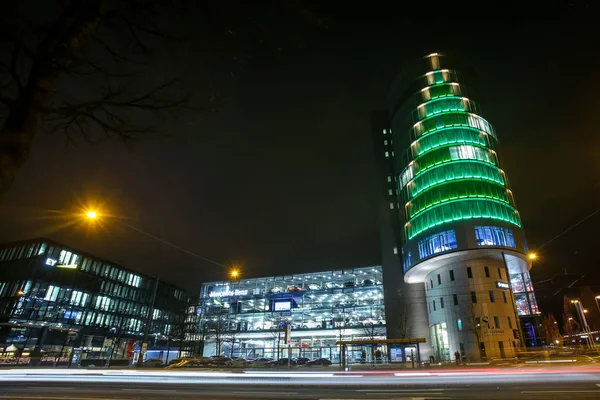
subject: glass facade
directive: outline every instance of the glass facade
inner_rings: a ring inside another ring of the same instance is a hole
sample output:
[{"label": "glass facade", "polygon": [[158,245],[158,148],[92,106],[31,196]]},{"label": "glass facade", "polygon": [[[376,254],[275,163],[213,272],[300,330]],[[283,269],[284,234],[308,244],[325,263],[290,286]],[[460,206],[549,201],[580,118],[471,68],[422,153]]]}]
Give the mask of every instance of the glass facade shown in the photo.
[{"label": "glass facade", "polygon": [[204,355],[222,354],[247,358],[269,357],[274,359],[287,356],[287,345],[285,341],[285,333],[288,325],[290,332],[290,344],[293,356],[304,356],[310,358],[324,357],[339,363],[338,347],[334,343],[339,340],[385,338],[385,315],[381,266],[353,269],[208,283],[203,284],[200,297],[200,330],[206,339]]},{"label": "glass facade", "polygon": [[525,272],[526,273],[511,274],[511,283],[515,298],[518,314],[520,316],[525,316],[539,313],[538,307],[529,273]]},{"label": "glass facade", "polygon": [[[71,352],[75,345],[80,345],[84,353],[81,358],[107,357],[107,352],[112,353],[115,360],[131,358],[145,328],[156,280],[134,272],[110,262],[93,257],[46,239],[40,239],[6,246],[0,249],[0,318],[12,328],[0,335],[0,347],[16,346],[21,352],[58,351],[52,337],[45,334],[45,330],[64,332],[61,337],[70,332],[73,337],[68,346],[62,346],[62,353]],[[183,324],[194,325],[191,321],[185,321],[190,294],[174,286],[160,282],[157,289],[150,330],[155,344],[180,332]],[[108,343],[105,338],[113,338]]]},{"label": "glass facade", "polygon": [[512,230],[505,228],[493,226],[476,226],[475,231],[477,243],[480,246],[497,246],[510,247],[515,248],[516,246],[514,236]]},{"label": "glass facade", "polygon": [[436,234],[435,234],[424,239],[419,242],[419,255],[421,259],[423,259],[431,255],[458,248],[455,231],[451,230]]}]

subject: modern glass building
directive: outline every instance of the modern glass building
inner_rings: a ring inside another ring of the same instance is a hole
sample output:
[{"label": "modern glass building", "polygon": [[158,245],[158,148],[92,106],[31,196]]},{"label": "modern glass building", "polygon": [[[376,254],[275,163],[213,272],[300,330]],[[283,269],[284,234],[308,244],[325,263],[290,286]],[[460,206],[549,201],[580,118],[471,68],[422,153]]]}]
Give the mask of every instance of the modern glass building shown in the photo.
[{"label": "modern glass building", "polygon": [[342,340],[383,339],[386,335],[385,310],[381,266],[352,269],[204,283],[200,295],[200,333],[205,340],[204,356],[221,355],[249,358],[269,357],[275,359],[288,357],[288,344],[292,357],[327,358],[334,362],[339,362],[339,347],[336,342]]},{"label": "modern glass building", "polygon": [[191,351],[181,344],[190,343],[196,325],[195,306],[190,306],[190,294],[174,286],[152,278],[53,241],[41,238],[0,246],[0,359],[2,363],[28,364],[32,361],[50,363],[102,363],[109,359],[114,363],[130,363],[137,356],[150,309],[152,311],[148,357],[176,357],[180,349],[185,352]]},{"label": "modern glass building", "polygon": [[498,156],[498,138],[492,126],[482,115],[481,107],[471,98],[469,70],[454,59],[435,53],[424,58],[400,75],[392,89],[387,113],[378,126],[378,151],[382,152],[388,203],[395,235],[394,251],[401,257],[402,278],[405,283],[424,287],[419,305],[414,306],[413,313],[428,313],[428,327],[418,321],[414,329],[420,331],[429,330],[433,354],[437,359],[451,360],[457,351],[469,359],[512,356],[515,348],[525,343],[520,330],[519,317],[535,316],[538,310],[528,271],[532,265],[527,256],[527,244],[512,192]]}]

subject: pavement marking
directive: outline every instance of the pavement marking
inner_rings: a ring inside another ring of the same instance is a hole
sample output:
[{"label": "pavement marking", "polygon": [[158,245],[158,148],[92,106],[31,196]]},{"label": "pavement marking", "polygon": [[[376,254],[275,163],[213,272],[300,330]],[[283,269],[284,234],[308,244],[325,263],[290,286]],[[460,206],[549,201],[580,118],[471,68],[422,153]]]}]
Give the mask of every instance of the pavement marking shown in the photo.
[{"label": "pavement marking", "polygon": [[597,384],[595,385],[600,387],[600,384]]},{"label": "pavement marking", "polygon": [[546,393],[600,393],[600,390],[553,390],[551,391],[522,391],[521,394],[527,394]]},{"label": "pavement marking", "polygon": [[230,393],[243,394],[268,394],[272,395],[285,396],[296,395],[299,393],[297,392],[289,392],[281,393],[274,391],[234,391]]},{"label": "pavement marking", "polygon": [[429,389],[423,388],[424,389],[417,388],[413,389],[358,389],[355,391],[362,392],[384,392],[388,393],[389,392],[432,392],[432,391],[436,392],[440,392],[446,389],[441,388],[433,388]]},{"label": "pavement marking", "polygon": [[142,392],[177,392],[177,390],[175,389],[141,389],[127,388],[123,388],[122,391]]},{"label": "pavement marking", "polygon": [[70,387],[50,386],[27,386],[28,389],[40,389],[49,390],[47,389],[54,390],[75,390],[75,387]]},{"label": "pavement marking", "polygon": [[133,398],[109,398],[93,397],[89,398],[81,397],[71,397],[67,398],[63,397],[35,396],[3,395],[0,395],[0,399],[33,399],[56,400],[67,400],[65,399],[72,400],[136,400]]}]

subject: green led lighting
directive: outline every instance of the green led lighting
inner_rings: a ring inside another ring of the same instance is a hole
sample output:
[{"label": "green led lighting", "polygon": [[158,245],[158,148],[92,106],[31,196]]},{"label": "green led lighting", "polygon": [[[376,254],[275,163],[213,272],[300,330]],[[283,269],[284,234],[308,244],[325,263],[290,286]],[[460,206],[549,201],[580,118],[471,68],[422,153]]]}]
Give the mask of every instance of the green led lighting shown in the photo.
[{"label": "green led lighting", "polygon": [[[490,157],[490,161],[472,158],[452,159],[448,147],[443,147],[419,157],[414,168],[414,179],[426,171],[442,164],[458,162],[465,160],[476,160],[486,164],[488,164],[496,166],[494,158]],[[490,150],[483,147],[478,147],[478,148],[487,152]]]},{"label": "green led lighting", "polygon": [[497,177],[490,175],[491,176],[483,175],[478,175],[474,174],[470,175],[470,172],[464,170],[464,175],[454,176],[445,176],[435,179],[437,176],[430,179],[428,183],[418,188],[413,191],[412,188],[414,187],[418,187],[416,179],[414,185],[408,185],[408,192],[409,198],[413,198],[418,195],[422,192],[428,189],[436,186],[443,185],[449,182],[472,181],[478,181],[493,182],[503,186],[505,182],[500,173],[497,174]]},{"label": "green led lighting", "polygon": [[416,150],[416,155],[417,157],[437,148],[455,144],[471,144],[478,145],[482,147],[493,148],[492,144],[490,142],[490,136],[475,128],[465,127],[452,127],[442,129],[422,137],[412,144],[412,148]]},{"label": "green led lighting", "polygon": [[445,203],[471,198],[487,199],[504,203],[509,204],[511,200],[508,195],[505,187],[490,182],[482,181],[450,181],[431,190],[423,192],[417,197],[411,200],[408,207],[409,218],[413,218],[425,211]]},{"label": "green led lighting", "polygon": [[415,212],[410,212],[409,218],[415,218],[420,214],[438,206],[456,201],[460,201],[468,199],[484,199],[492,201],[495,201],[507,204],[511,204],[508,199],[485,195],[463,195],[465,196],[452,197],[446,198],[439,200],[434,203],[423,205],[420,209]]},{"label": "green led lighting", "polygon": [[418,118],[416,119],[422,119],[445,112],[454,111],[467,111],[474,112],[469,105],[470,101],[467,97],[453,95],[426,101],[418,106],[414,113]]},{"label": "green led lighting", "polygon": [[480,116],[471,112],[452,111],[438,114],[426,118],[420,121],[411,128],[412,136],[416,139],[443,128],[447,128],[453,126],[465,126],[477,128],[495,137],[495,134],[490,123]]},{"label": "green led lighting", "polygon": [[490,219],[501,220],[511,223],[519,227],[521,226],[520,219],[515,208],[509,205],[492,200],[470,199],[461,199],[461,200],[449,203],[445,203],[429,210],[412,219],[406,226],[407,235],[410,240],[417,235],[433,227],[460,220],[486,218]]},{"label": "green led lighting", "polygon": [[452,83],[444,83],[431,85],[421,90],[421,101],[427,101],[438,98],[450,96],[460,96],[462,92],[460,85],[454,82]]}]

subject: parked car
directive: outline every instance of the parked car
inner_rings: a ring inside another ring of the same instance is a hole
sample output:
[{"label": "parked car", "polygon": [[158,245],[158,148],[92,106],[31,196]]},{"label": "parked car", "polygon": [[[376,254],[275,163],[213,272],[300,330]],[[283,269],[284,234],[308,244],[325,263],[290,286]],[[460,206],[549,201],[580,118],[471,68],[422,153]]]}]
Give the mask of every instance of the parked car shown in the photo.
[{"label": "parked car", "polygon": [[323,358],[319,358],[308,361],[306,364],[308,366],[328,366],[332,365],[332,363],[329,359]]},{"label": "parked car", "polygon": [[366,279],[362,281],[362,285],[365,286],[371,286],[375,284],[376,283],[372,280],[370,279]]},{"label": "parked car", "polygon": [[251,363],[251,366],[254,367],[264,367],[268,365],[273,359],[271,358],[261,357],[250,361],[252,362]]},{"label": "parked car", "polygon": [[295,359],[289,359],[289,363],[288,360],[288,358],[280,358],[280,359],[269,362],[269,366],[274,367],[281,366],[285,366],[289,365],[293,366],[297,365],[297,361],[296,363]]},{"label": "parked car", "polygon": [[295,359],[297,365],[303,365],[310,361],[310,359],[305,357],[299,357]]},{"label": "parked car", "polygon": [[315,284],[309,284],[308,288],[311,290],[319,290],[322,288],[319,285]]},{"label": "parked car", "polygon": [[325,286],[328,288],[342,288],[343,286],[343,284],[332,282],[327,282]]},{"label": "parked car", "polygon": [[229,361],[225,362],[225,366],[229,368],[246,368],[250,366],[251,364],[250,362],[244,359],[240,358],[236,358]]},{"label": "parked car", "polygon": [[279,287],[275,287],[271,289],[270,292],[273,293],[279,293],[283,290]]},{"label": "parked car", "polygon": [[165,365],[162,360],[163,359],[157,358],[151,358],[146,360],[142,363],[143,368],[144,367],[149,368],[155,368],[162,367]]}]

